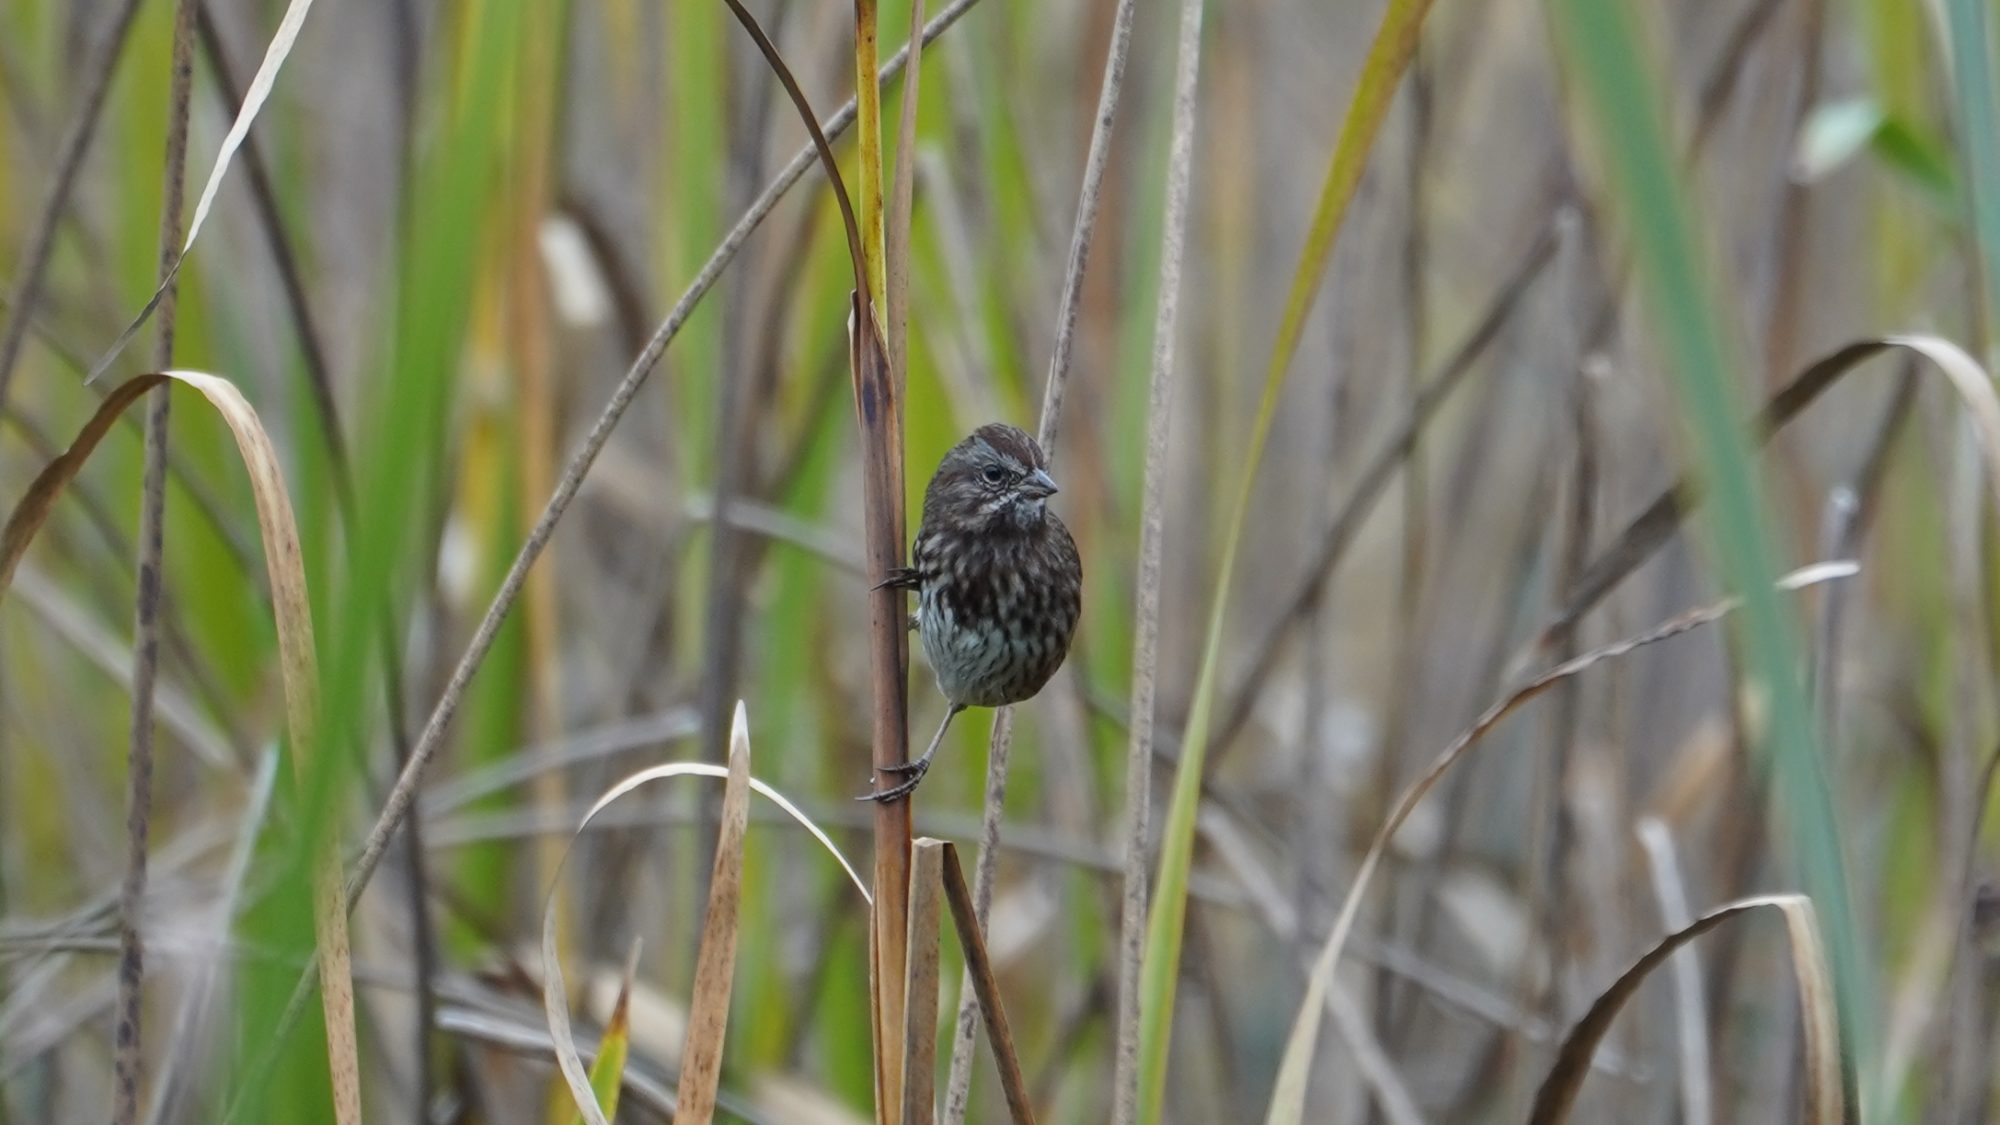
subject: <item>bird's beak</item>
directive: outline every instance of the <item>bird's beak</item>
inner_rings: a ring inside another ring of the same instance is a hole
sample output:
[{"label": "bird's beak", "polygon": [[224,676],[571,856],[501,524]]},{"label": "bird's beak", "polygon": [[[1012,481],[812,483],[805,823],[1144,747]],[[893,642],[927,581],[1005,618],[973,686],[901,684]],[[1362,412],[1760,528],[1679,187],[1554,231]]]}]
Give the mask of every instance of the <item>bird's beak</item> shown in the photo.
[{"label": "bird's beak", "polygon": [[1055,495],[1059,492],[1057,485],[1045,470],[1036,469],[1021,482],[1020,488],[1026,495],[1037,498]]}]

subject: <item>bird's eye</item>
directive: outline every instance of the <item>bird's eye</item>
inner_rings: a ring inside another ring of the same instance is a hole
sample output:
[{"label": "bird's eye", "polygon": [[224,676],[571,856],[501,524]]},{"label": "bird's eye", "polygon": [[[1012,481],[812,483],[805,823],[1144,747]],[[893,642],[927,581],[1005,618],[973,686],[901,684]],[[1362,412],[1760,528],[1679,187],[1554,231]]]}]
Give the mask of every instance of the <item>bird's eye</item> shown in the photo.
[{"label": "bird's eye", "polygon": [[989,484],[996,485],[1001,484],[1005,479],[1007,474],[1004,468],[998,465],[990,465],[983,470],[982,475],[983,480]]}]

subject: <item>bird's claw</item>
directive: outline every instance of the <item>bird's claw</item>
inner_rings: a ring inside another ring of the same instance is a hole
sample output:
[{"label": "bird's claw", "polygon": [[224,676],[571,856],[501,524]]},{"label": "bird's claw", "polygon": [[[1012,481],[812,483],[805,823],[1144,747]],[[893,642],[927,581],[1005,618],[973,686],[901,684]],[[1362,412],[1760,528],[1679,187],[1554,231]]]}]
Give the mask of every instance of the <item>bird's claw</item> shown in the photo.
[{"label": "bird's claw", "polygon": [[920,759],[898,765],[877,767],[878,771],[897,776],[902,776],[906,779],[886,789],[863,794],[854,799],[861,801],[869,801],[886,804],[905,798],[917,788],[927,772],[929,763]]}]

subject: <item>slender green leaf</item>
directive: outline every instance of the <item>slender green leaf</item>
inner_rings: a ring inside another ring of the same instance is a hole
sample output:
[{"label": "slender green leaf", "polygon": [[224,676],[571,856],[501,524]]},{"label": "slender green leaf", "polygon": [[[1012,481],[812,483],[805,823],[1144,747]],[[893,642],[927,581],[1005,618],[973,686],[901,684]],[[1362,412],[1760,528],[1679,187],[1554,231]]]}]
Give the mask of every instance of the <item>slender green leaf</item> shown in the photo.
[{"label": "slender green leaf", "polygon": [[1970,211],[1979,249],[1989,326],[1996,301],[2000,301],[2000,132],[2000,115],[1996,109],[1988,10],[1985,0],[1947,0],[1946,9],[1951,51],[1953,89],[1958,120],[1959,154],[1966,167]]},{"label": "slender green leaf", "polygon": [[1416,47],[1431,0],[1391,0],[1366,58],[1338,137],[1274,344],[1217,575],[1199,672],[1163,835],[1159,877],[1149,920],[1141,987],[1140,1122],[1161,1120],[1199,793],[1219,667],[1229,589],[1258,468],[1292,360],[1340,230],[1395,89]]},{"label": "slender green leaf", "polygon": [[[607,1120],[616,1121],[622,1081],[630,1047],[629,1004],[634,982],[640,945],[636,938],[628,956],[618,995],[588,1075],[589,1086],[595,1097],[596,1104]],[[579,1115],[571,1118],[573,1125],[582,1125],[583,1118]]]},{"label": "slender green leaf", "polygon": [[1725,583],[1745,599],[1739,630],[1747,673],[1769,704],[1760,740],[1808,893],[1824,912],[1846,1042],[1865,1055],[1867,1045],[1856,1041],[1854,1012],[1870,1010],[1832,794],[1822,763],[1819,729],[1803,689],[1794,621],[1771,587],[1777,560],[1768,536],[1766,510],[1736,418],[1741,416],[1734,390],[1745,367],[1732,352],[1708,266],[1699,252],[1693,210],[1676,175],[1666,138],[1657,68],[1641,49],[1632,8],[1588,0],[1558,0],[1553,12],[1565,61],[1573,68],[1614,197],[1620,207],[1660,344],[1677,387],[1693,460],[1712,491],[1707,524],[1709,545]]}]

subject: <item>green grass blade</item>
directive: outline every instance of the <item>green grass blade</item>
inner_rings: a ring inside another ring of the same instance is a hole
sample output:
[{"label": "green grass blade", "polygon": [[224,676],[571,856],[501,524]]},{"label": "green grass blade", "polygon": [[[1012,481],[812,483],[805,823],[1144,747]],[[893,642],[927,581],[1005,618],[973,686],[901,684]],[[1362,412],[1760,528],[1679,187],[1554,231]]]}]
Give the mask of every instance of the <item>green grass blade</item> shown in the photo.
[{"label": "green grass blade", "polygon": [[[1828,779],[1823,771],[1819,733],[1801,681],[1794,623],[1770,584],[1778,569],[1766,527],[1764,506],[1736,418],[1741,415],[1730,380],[1744,365],[1731,354],[1710,273],[1698,250],[1692,209],[1675,173],[1666,136],[1656,70],[1641,48],[1628,7],[1589,0],[1559,0],[1553,11],[1565,60],[1575,73],[1614,200],[1621,205],[1638,275],[1680,396],[1681,413],[1695,465],[1713,490],[1706,523],[1711,554],[1728,586],[1745,600],[1738,630],[1746,671],[1770,703],[1763,738],[1778,801],[1808,893],[1824,915],[1848,1060],[1865,1053],[1854,1012],[1870,1010]],[[1852,1067],[1848,1067],[1849,1101],[1853,1102]]]},{"label": "green grass blade", "polygon": [[882,144],[876,0],[855,0],[856,39],[854,47],[857,107],[856,130],[859,167],[856,176],[856,197],[866,278],[872,302],[881,307],[886,293],[884,242],[884,204],[882,174]]},{"label": "green grass blade", "polygon": [[[597,1056],[589,1069],[588,1081],[598,1106],[607,1120],[616,1121],[622,1081],[630,1046],[629,1006],[640,946],[635,939],[630,951],[613,1011],[600,1040]],[[582,1116],[571,1117],[572,1125],[582,1125]]]},{"label": "green grass blade", "polygon": [[[482,187],[501,154],[506,119],[490,109],[501,102],[528,6],[519,0],[483,0],[460,9],[449,33],[456,67],[452,81],[439,80],[440,122],[413,172],[388,338],[379,379],[366,389],[356,461],[359,521],[345,556],[344,581],[333,597],[338,607],[320,637],[321,710],[314,759],[297,780],[296,834],[274,842],[273,865],[288,874],[242,927],[245,941],[303,961],[311,946],[309,879],[290,877],[308,871],[305,847],[332,829],[372,734],[373,661],[379,641],[379,607],[408,604],[420,575],[418,524],[447,452],[454,378],[480,259],[478,237],[493,195]],[[224,1120],[251,1122],[277,1119],[271,1107],[281,1105],[291,1113],[315,1112],[325,1081],[323,1063],[314,1074],[297,1063],[319,1032],[280,1037],[288,995],[297,972],[288,966],[274,971],[256,970],[238,996],[243,1075]]]},{"label": "green grass blade", "polygon": [[2000,147],[1995,144],[1995,130],[2000,128],[1996,115],[1987,9],[1984,0],[1949,0],[1947,10],[1960,155],[1966,166],[1970,207],[1979,255],[1989,321],[1996,297],[2000,295]]},{"label": "green grass blade", "polygon": [[1158,1122],[1161,1117],[1197,808],[1219,665],[1228,594],[1257,471],[1291,361],[1336,242],[1337,236],[1398,82],[1415,49],[1431,0],[1391,0],[1368,54],[1338,137],[1274,345],[1217,576],[1198,678],[1163,836],[1161,858],[1141,977],[1140,1122]]}]

